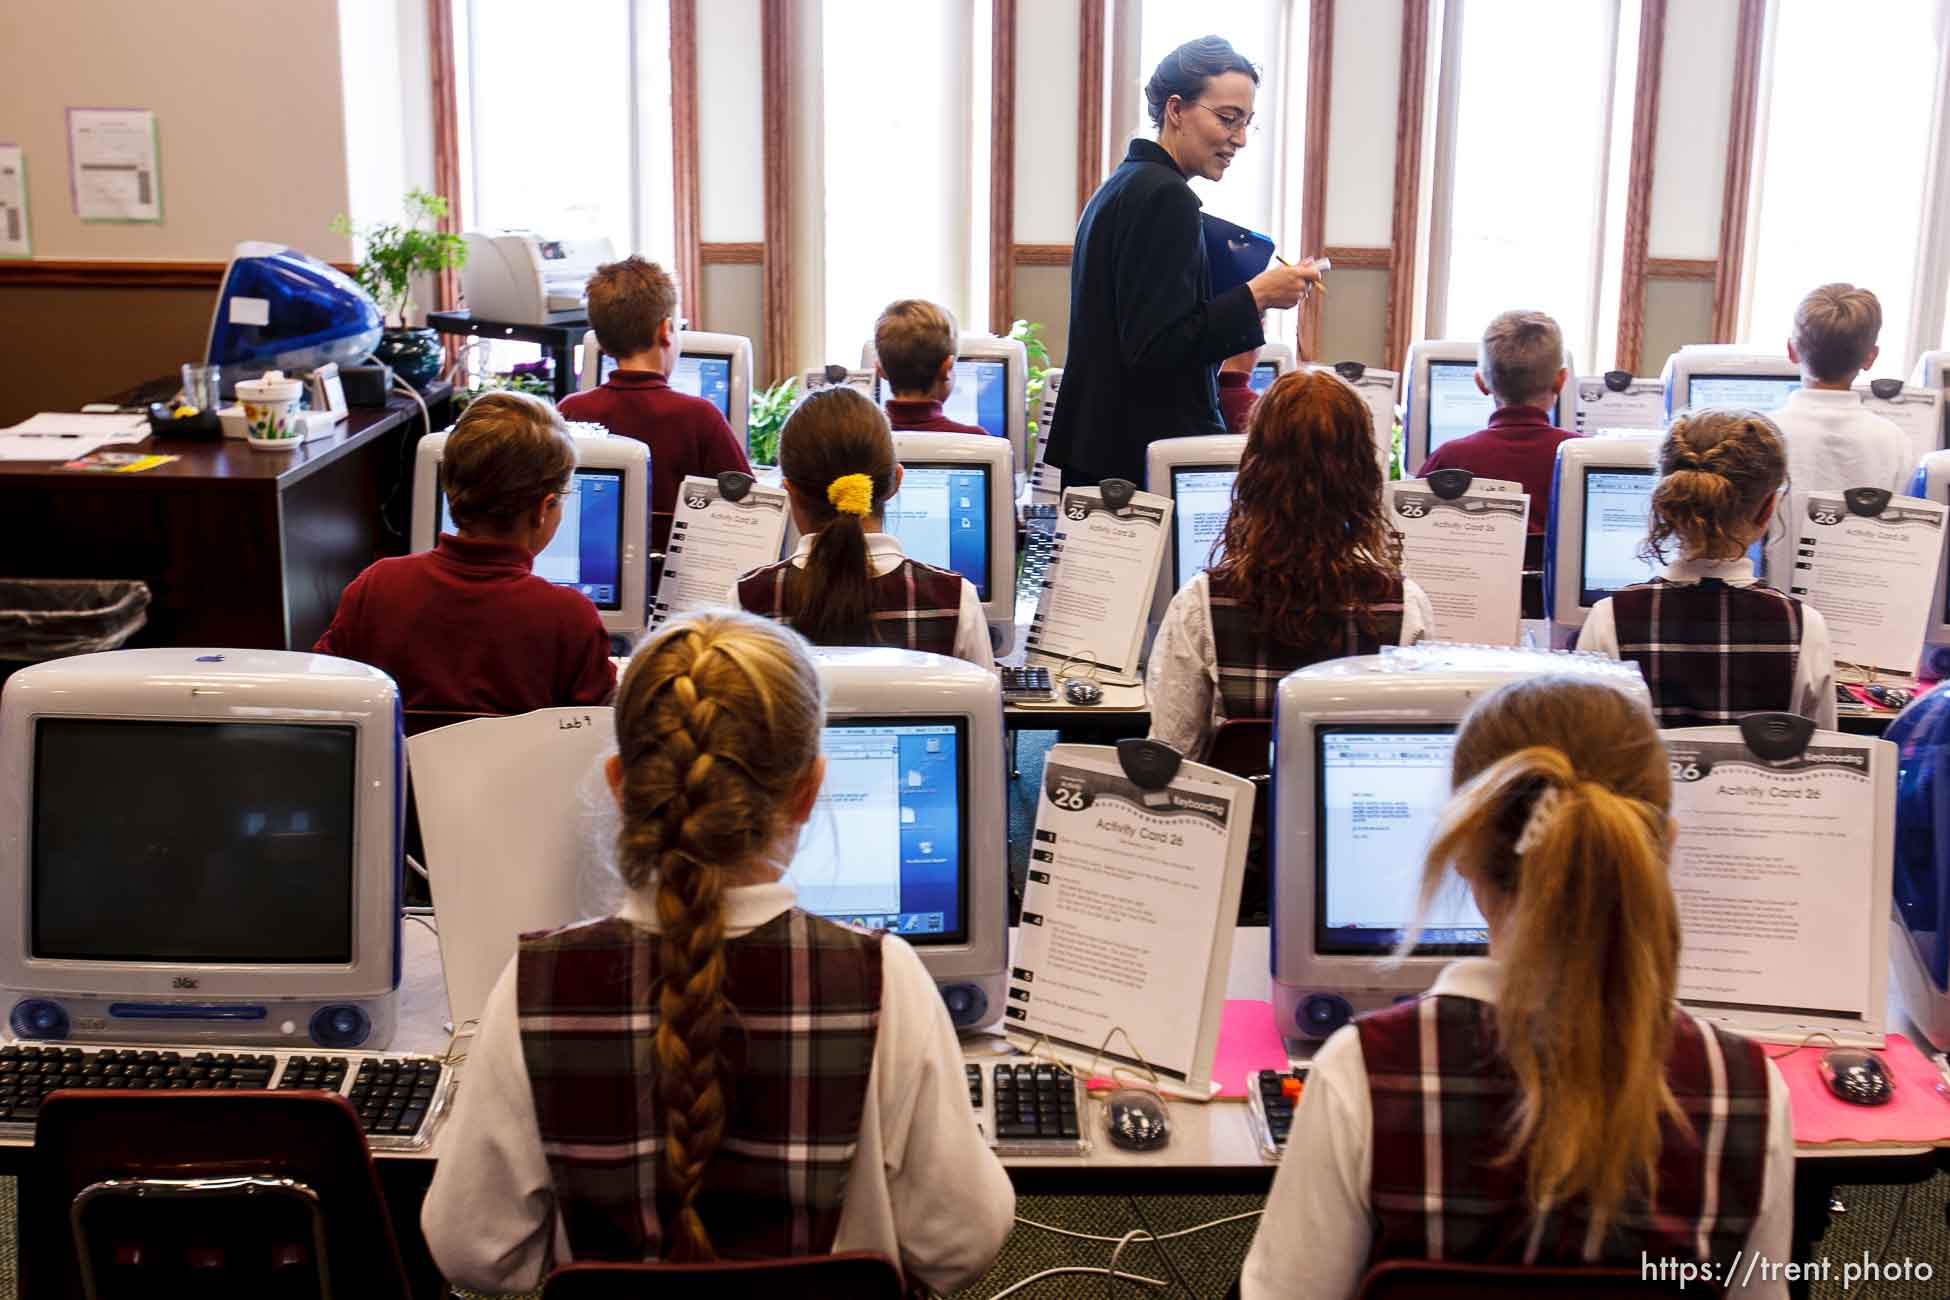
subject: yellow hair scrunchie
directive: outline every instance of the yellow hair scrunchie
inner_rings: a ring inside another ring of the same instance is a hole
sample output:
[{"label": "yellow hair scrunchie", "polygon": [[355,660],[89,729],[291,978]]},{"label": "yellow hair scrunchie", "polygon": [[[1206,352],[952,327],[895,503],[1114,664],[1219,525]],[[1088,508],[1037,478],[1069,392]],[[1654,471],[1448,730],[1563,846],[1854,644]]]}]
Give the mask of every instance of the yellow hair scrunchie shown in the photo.
[{"label": "yellow hair scrunchie", "polygon": [[830,503],[841,513],[863,517],[871,511],[873,492],[873,484],[869,475],[856,473],[839,476],[829,484],[826,495]]}]

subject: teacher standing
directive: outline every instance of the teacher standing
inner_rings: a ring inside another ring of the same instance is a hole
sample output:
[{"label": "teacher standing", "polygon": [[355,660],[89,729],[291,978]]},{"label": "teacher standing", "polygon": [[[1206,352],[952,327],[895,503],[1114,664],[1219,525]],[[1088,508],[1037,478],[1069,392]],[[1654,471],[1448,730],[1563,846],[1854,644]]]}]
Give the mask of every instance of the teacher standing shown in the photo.
[{"label": "teacher standing", "polygon": [[1066,485],[1093,485],[1113,475],[1143,485],[1147,444],[1161,438],[1226,432],[1217,400],[1216,367],[1221,360],[1263,344],[1262,311],[1296,306],[1319,276],[1310,265],[1272,265],[1250,281],[1214,297],[1197,197],[1187,181],[1194,176],[1219,181],[1252,130],[1259,72],[1221,37],[1208,36],[1181,45],[1161,61],[1144,90],[1156,140],[1133,139],[1122,163],[1092,197],[1079,220],[1072,260],[1071,312],[1066,361],[1046,459],[1063,468]]}]

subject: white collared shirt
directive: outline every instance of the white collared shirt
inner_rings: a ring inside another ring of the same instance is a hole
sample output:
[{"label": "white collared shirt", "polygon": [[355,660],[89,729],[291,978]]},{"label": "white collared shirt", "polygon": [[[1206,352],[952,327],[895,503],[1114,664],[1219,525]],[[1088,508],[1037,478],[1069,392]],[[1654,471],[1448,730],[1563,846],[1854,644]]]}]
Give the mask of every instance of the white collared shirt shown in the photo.
[{"label": "white collared shirt", "polygon": [[[1341,1298],[1353,1296],[1368,1265],[1375,1229],[1369,1206],[1372,1115],[1367,1073],[1357,1029],[1350,1024],[1337,1031],[1317,1052],[1294,1116],[1288,1142],[1240,1278],[1243,1300],[1308,1297]],[[1744,1247],[1764,1260],[1789,1259],[1795,1157],[1791,1105],[1785,1081],[1771,1059],[1767,1064],[1769,1116],[1766,1163],[1760,1209]],[[1430,992],[1495,1003],[1502,979],[1500,964],[1486,957],[1450,963],[1439,975]],[[1788,1294],[1779,1274],[1729,1288],[1727,1295],[1777,1300]]]},{"label": "white collared shirt", "polygon": [[[1147,666],[1146,685],[1151,707],[1151,737],[1167,742],[1191,760],[1202,760],[1220,723],[1225,720],[1224,701],[1219,689],[1216,645],[1212,630],[1207,573],[1201,570],[1173,597],[1161,622]],[[1433,613],[1427,594],[1413,581],[1404,579],[1400,645],[1414,645],[1433,632]]]},{"label": "white collared shirt", "polygon": [[[973,585],[963,578],[961,582],[961,599],[954,648],[954,655],[989,670],[994,670],[993,652],[987,618]],[[892,571],[907,558],[898,537],[882,532],[867,532],[865,536],[869,565],[876,578]],[[816,533],[801,534],[789,562],[801,570],[806,567]],[[734,608],[742,608],[738,595],[738,585],[735,581],[728,594],[727,603]]]},{"label": "white collared shirt", "polygon": [[[912,948],[892,934],[882,938],[881,1013],[859,1135],[833,1250],[870,1250],[894,1260],[906,1275],[946,1294],[976,1279],[988,1268],[1014,1223],[1014,1193],[1008,1177],[981,1135],[968,1099],[960,1045],[936,986]],[[541,1142],[518,1024],[515,962],[511,962],[490,994],[463,1069],[457,1107],[440,1142],[438,1165],[422,1208],[422,1230],[435,1259],[450,1282],[484,1292],[538,1290],[547,1265],[570,1262],[567,1237],[553,1210],[552,1180]],[[744,935],[793,906],[797,893],[788,882],[725,889],[726,937]],[[618,915],[652,933],[659,929],[651,897],[632,891]]]},{"label": "white collared shirt", "polygon": [[[1837,700],[1835,692],[1835,666],[1828,632],[1822,613],[1805,600],[1801,602],[1802,636],[1795,670],[1793,711],[1812,720],[1818,728],[1831,731],[1837,728]],[[1732,587],[1750,587],[1757,583],[1750,559],[1745,555],[1733,560],[1679,560],[1665,566],[1660,577],[1674,585],[1695,585],[1703,580],[1716,579]],[[1606,597],[1593,607],[1577,637],[1576,649],[1620,659],[1620,653],[1612,597]]]},{"label": "white collared shirt", "polygon": [[1813,491],[1834,492],[1866,486],[1907,494],[1916,464],[1911,443],[1898,425],[1868,409],[1855,391],[1823,390],[1803,387],[1791,393],[1782,406],[1769,416],[1782,432],[1786,447],[1790,493],[1784,505],[1787,528],[1769,542],[1766,554],[1767,571],[1773,585],[1787,591],[1788,583],[1781,575],[1791,572],[1793,536],[1805,514],[1807,496]]}]

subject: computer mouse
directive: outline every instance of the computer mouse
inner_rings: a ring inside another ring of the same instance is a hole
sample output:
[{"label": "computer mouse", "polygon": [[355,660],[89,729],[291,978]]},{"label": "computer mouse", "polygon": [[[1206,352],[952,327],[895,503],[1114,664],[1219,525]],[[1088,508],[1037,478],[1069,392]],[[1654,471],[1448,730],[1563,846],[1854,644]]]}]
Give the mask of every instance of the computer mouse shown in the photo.
[{"label": "computer mouse", "polygon": [[1071,679],[1064,684],[1064,697],[1071,705],[1088,706],[1099,704],[1103,697],[1101,688],[1093,682],[1083,679]]},{"label": "computer mouse", "polygon": [[1108,1133],[1113,1144],[1130,1150],[1153,1150],[1161,1148],[1169,1142],[1170,1128],[1165,1105],[1154,1093],[1136,1089],[1126,1089],[1112,1093],[1105,1101]]},{"label": "computer mouse", "polygon": [[1836,1097],[1851,1104],[1866,1106],[1887,1105],[1893,1094],[1893,1080],[1881,1059],[1869,1051],[1849,1048],[1833,1048],[1823,1052],[1819,1064],[1819,1072],[1825,1084]]}]

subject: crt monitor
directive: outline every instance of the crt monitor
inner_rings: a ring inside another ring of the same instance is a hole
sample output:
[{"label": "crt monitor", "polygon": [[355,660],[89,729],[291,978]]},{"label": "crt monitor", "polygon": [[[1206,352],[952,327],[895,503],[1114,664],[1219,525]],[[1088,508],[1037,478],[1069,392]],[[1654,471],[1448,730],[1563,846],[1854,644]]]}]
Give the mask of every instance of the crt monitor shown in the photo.
[{"label": "crt monitor", "polygon": [[885,531],[899,538],[906,554],[917,561],[958,572],[972,584],[988,618],[992,645],[997,654],[1006,654],[1013,648],[1015,599],[1015,535],[1013,463],[1006,441],[969,434],[900,432],[894,434],[896,456],[904,472],[900,489],[887,503],[883,521]]},{"label": "crt monitor", "polygon": [[1648,432],[1597,436],[1568,440],[1559,445],[1554,475],[1551,513],[1546,525],[1544,593],[1546,614],[1558,643],[1567,645],[1593,606],[1619,588],[1652,579],[1659,568],[1638,554],[1645,539],[1652,492],[1657,482],[1656,458],[1660,434]]},{"label": "crt monitor", "polygon": [[1247,435],[1204,435],[1157,440],[1147,446],[1145,490],[1155,495],[1168,496],[1173,500],[1173,532],[1156,584],[1151,620],[1154,627],[1161,622],[1175,593],[1219,556],[1216,549],[1231,509],[1233,487]]},{"label": "crt monitor", "polygon": [[[748,438],[752,372],[752,340],[734,335],[685,330],[678,334],[679,356],[668,380],[672,389],[712,401],[742,444]],[[593,330],[585,332],[580,351],[579,388],[585,392],[606,381],[615,367],[615,360],[602,351]]]},{"label": "crt monitor", "polygon": [[1800,368],[1784,355],[1760,353],[1735,345],[1703,344],[1683,347],[1668,358],[1661,377],[1664,384],[1668,418],[1690,410],[1711,407],[1741,407],[1766,413],[1778,409],[1800,385]]},{"label": "crt monitor", "polygon": [[[606,628],[613,633],[632,634],[645,627],[650,473],[647,447],[633,438],[575,436],[578,463],[555,538],[535,557],[534,572],[557,585],[576,588],[595,604]],[[440,467],[448,432],[422,437],[416,453],[409,549],[415,553],[432,549],[438,533],[455,531],[441,482]]]},{"label": "crt monitor", "polygon": [[1635,666],[1541,652],[1444,645],[1418,647],[1315,665],[1285,677],[1277,692],[1272,792],[1274,923],[1271,954],[1275,1023],[1285,1035],[1322,1039],[1353,1017],[1426,989],[1442,966],[1457,956],[1487,952],[1487,925],[1458,879],[1436,893],[1417,950],[1397,967],[1383,967],[1417,914],[1424,852],[1450,792],[1450,761],[1456,727],[1474,701],[1499,685],[1543,672],[1590,674],[1650,702]]},{"label": "crt monitor", "polygon": [[12,919],[0,940],[0,984],[10,1030],[19,1039],[383,1048],[392,1036],[399,974],[400,835],[404,784],[398,695],[391,679],[376,669],[339,658],[281,651],[157,648],[76,656],[21,669],[0,692],[0,880]]},{"label": "crt monitor", "polygon": [[892,649],[820,647],[814,651],[828,699],[823,747],[828,769],[815,814],[803,833],[788,877],[798,889],[798,906],[837,921],[896,933],[914,947],[940,987],[952,1020],[964,1032],[1001,1018],[1007,942],[1007,819],[1000,683],[994,674],[957,659]]},{"label": "crt monitor", "polygon": [[[1407,475],[1417,474],[1430,454],[1447,443],[1486,428],[1495,404],[1476,385],[1481,346],[1477,340],[1423,340],[1411,345],[1405,376],[1406,409],[1403,426],[1403,459]],[[1552,423],[1560,429],[1576,429],[1576,371],[1573,355],[1567,345],[1562,365],[1571,372],[1550,412]]]},{"label": "crt monitor", "polygon": [[[943,407],[943,415],[958,422],[981,427],[988,435],[1008,438],[1016,466],[1027,468],[1027,354],[1022,341],[983,334],[963,334],[958,339],[953,388]],[[876,370],[877,356],[871,339],[862,346],[862,369]],[[880,401],[891,397],[891,389],[883,378],[875,381]]]},{"label": "crt monitor", "polygon": [[1261,346],[1249,381],[1251,389],[1256,393],[1265,391],[1278,377],[1294,369],[1296,364],[1293,349],[1287,343],[1269,342]]}]

